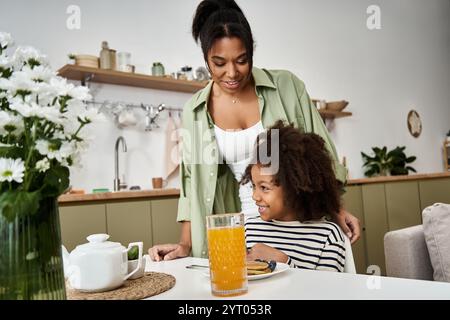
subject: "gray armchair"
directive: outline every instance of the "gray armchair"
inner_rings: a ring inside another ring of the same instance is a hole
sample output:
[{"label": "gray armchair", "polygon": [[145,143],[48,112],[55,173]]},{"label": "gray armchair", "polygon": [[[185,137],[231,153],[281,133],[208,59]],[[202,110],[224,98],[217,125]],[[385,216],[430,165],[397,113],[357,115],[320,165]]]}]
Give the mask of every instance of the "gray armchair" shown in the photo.
[{"label": "gray armchair", "polygon": [[422,218],[423,224],[403,229],[392,231],[385,234],[384,243],[386,270],[387,275],[395,277],[450,282],[450,204],[437,203],[424,209],[422,213]]},{"label": "gray armchair", "polygon": [[384,242],[386,269],[387,276],[403,278],[419,279],[424,280],[433,280],[433,270],[429,254],[426,243],[422,225],[420,225],[393,231],[385,233]]}]

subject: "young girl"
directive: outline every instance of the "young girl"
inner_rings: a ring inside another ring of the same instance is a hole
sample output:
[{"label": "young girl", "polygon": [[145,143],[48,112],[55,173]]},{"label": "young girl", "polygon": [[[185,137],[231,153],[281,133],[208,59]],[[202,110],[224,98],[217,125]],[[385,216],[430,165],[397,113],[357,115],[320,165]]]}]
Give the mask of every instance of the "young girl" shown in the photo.
[{"label": "young girl", "polygon": [[[253,160],[246,170],[241,183],[253,182],[253,199],[258,207],[259,216],[248,218],[245,225],[248,259],[274,260],[288,264],[292,267],[343,272],[345,257],[344,236],[340,228],[334,223],[327,221],[326,216],[330,216],[339,211],[340,205],[339,191],[329,154],[321,137],[311,133],[302,133],[291,125],[286,126],[280,121],[258,138]],[[278,152],[278,170],[272,175],[266,172],[269,166],[274,165],[275,152]],[[278,144],[272,145],[276,140],[273,129],[278,130]],[[271,159],[269,163],[260,157]]]}]

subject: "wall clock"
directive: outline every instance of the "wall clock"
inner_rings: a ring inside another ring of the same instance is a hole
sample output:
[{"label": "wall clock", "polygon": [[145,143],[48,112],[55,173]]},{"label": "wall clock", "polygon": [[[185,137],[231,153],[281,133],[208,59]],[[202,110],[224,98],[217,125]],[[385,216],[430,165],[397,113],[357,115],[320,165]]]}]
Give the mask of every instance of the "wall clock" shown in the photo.
[{"label": "wall clock", "polygon": [[412,110],[408,112],[407,121],[408,129],[411,135],[416,138],[420,136],[422,129],[422,125],[421,120],[419,114],[414,110]]}]

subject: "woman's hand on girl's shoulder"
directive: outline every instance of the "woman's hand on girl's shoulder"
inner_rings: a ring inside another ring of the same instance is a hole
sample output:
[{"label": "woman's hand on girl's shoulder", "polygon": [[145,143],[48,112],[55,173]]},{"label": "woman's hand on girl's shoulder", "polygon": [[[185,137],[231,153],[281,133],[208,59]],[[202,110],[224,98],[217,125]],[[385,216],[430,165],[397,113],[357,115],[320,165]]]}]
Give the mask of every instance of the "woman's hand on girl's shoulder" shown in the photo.
[{"label": "woman's hand on girl's shoulder", "polygon": [[359,219],[354,216],[350,213],[344,209],[341,209],[339,213],[333,216],[333,220],[342,230],[347,236],[350,240],[351,244],[354,244],[360,238],[361,234],[361,230],[360,223]]}]

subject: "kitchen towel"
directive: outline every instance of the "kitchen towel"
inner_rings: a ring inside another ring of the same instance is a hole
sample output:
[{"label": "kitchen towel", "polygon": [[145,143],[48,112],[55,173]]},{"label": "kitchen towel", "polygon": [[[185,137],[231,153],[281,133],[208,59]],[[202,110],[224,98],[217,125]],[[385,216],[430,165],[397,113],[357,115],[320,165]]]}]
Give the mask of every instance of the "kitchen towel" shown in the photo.
[{"label": "kitchen towel", "polygon": [[178,124],[177,126],[177,122],[170,114],[168,120],[168,121],[165,133],[166,137],[165,160],[166,167],[165,178],[166,179],[175,172],[180,162],[180,137],[179,133],[180,129]]}]

